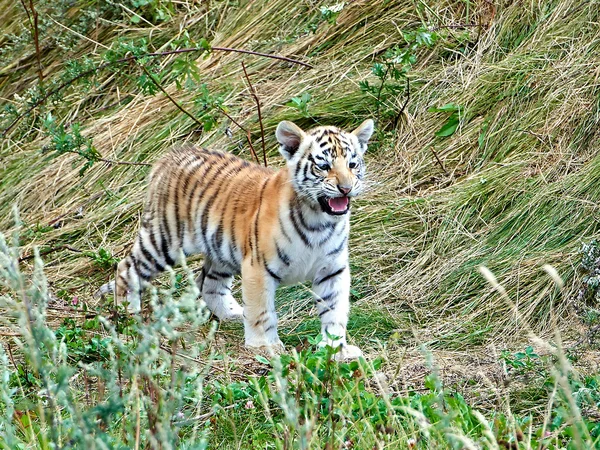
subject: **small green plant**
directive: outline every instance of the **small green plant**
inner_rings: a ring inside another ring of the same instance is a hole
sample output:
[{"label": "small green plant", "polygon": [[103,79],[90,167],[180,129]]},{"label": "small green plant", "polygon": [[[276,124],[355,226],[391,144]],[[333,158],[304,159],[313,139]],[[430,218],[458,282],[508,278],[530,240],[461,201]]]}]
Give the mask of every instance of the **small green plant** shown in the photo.
[{"label": "small green plant", "polygon": [[306,26],[305,31],[309,33],[316,33],[317,30],[322,23],[327,23],[330,25],[336,25],[337,21],[337,18],[344,8],[346,2],[342,2],[329,6],[321,6],[319,9],[319,15]]},{"label": "small green plant", "polygon": [[580,298],[585,300],[594,298],[596,301],[600,300],[600,243],[595,239],[587,243],[583,244],[580,251],[581,257],[581,270],[585,273],[583,280],[584,286],[580,292]]},{"label": "small green plant", "polygon": [[79,123],[72,124],[69,131],[63,124],[58,124],[54,116],[49,112],[44,121],[43,125],[46,136],[50,139],[50,143],[43,148],[43,152],[51,152],[53,157],[58,157],[68,153],[76,154],[85,161],[79,172],[81,176],[102,157],[93,145],[91,138],[85,137],[81,134],[81,129]]},{"label": "small green plant", "polygon": [[440,129],[435,132],[435,135],[439,137],[448,137],[454,134],[458,127],[459,126],[463,109],[461,106],[453,103],[449,103],[439,107],[432,107],[428,108],[428,112],[444,113],[449,114],[445,122]]},{"label": "small green plant", "polygon": [[512,353],[507,350],[503,350],[501,354],[501,358],[507,365],[510,368],[516,373],[523,374],[532,371],[537,371],[542,360],[540,356],[536,353],[534,351],[532,346],[527,346],[523,352]]},{"label": "small green plant", "polygon": [[425,27],[421,27],[413,32],[403,32],[405,45],[401,46],[397,45],[385,51],[382,56],[373,65],[371,69],[372,74],[379,80],[377,84],[373,84],[366,80],[359,82],[360,90],[374,98],[376,107],[376,117],[380,120],[388,120],[392,119],[397,122],[399,113],[403,108],[398,100],[399,95],[408,95],[409,81],[407,76],[410,70],[417,60],[417,50],[422,47],[430,48],[438,41],[439,35]]},{"label": "small green plant", "polygon": [[310,117],[310,114],[308,110],[309,104],[311,100],[312,96],[309,92],[304,92],[301,96],[297,97],[293,97],[286,105],[286,106],[294,108],[304,117]]},{"label": "small green plant", "polygon": [[110,251],[103,248],[99,248],[97,252],[85,252],[86,256],[90,257],[95,265],[100,268],[105,270],[109,270],[114,269],[115,265],[119,262],[119,258],[113,256]]}]

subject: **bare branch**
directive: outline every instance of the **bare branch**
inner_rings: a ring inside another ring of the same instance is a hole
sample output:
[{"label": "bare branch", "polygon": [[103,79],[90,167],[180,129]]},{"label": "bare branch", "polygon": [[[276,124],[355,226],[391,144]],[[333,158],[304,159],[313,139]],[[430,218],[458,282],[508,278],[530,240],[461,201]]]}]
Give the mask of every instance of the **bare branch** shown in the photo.
[{"label": "bare branch", "polygon": [[205,125],[196,118],[196,117],[181,106],[163,87],[155,78],[153,74],[143,65],[139,64],[142,69],[150,79],[163,93],[178,109],[192,119],[197,124],[203,129]]},{"label": "bare branch", "polygon": [[254,99],[257,106],[258,113],[258,117],[261,131],[261,138],[263,153],[263,158],[264,166],[266,167],[268,166],[267,162],[264,129],[259,99],[255,89],[251,82],[246,69],[244,62],[242,60],[242,66],[245,77],[249,85],[250,92]]},{"label": "bare branch", "polygon": [[251,140],[251,136],[250,132],[229,115],[221,106],[219,106],[219,110],[246,134],[246,138],[250,148],[251,153],[257,164],[260,164],[260,162],[257,155]]},{"label": "bare branch", "polygon": [[[151,53],[141,55],[134,55],[126,57],[113,61],[102,64],[94,68],[85,71],[64,82],[54,89],[48,92],[31,106],[23,113],[18,116],[9,126],[2,131],[2,136],[5,137],[10,130],[25,116],[42,104],[50,97],[67,87],[79,79],[110,66],[140,59],[147,57],[162,57],[177,54],[196,52],[206,52],[207,50],[203,48],[185,48],[168,51]],[[224,47],[212,47],[211,51],[233,52],[247,54],[269,58],[288,62],[304,66],[310,68],[314,67],[300,61],[285,57],[240,49]]]},{"label": "bare branch", "polygon": [[[55,247],[38,252],[40,256],[43,256],[57,251],[64,250],[68,250],[77,253],[84,253],[83,251],[68,245],[62,245]],[[35,253],[29,255],[18,258],[18,262],[21,262],[32,259],[35,257]]]},{"label": "bare branch", "polygon": [[394,122],[394,128],[396,128],[399,120],[405,109],[410,99],[410,81],[408,77],[406,77],[406,83],[405,94],[406,92],[405,100],[400,110],[396,116]]}]

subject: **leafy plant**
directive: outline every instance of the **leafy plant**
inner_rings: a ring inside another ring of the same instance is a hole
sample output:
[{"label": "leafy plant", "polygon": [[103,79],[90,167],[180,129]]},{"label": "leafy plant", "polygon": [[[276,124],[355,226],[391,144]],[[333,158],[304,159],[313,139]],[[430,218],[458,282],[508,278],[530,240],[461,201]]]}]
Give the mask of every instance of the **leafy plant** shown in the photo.
[{"label": "leafy plant", "polygon": [[410,70],[417,60],[417,50],[421,47],[430,48],[438,41],[439,35],[424,26],[413,32],[403,32],[405,46],[395,46],[386,50],[380,59],[373,64],[371,71],[379,80],[377,84],[371,84],[367,79],[359,83],[361,91],[373,97],[375,101],[377,118],[385,120],[395,118],[394,122],[398,121],[398,113],[403,109],[397,99],[402,94],[408,95],[409,83],[407,75]]},{"label": "leafy plant", "polygon": [[448,103],[440,107],[430,107],[427,112],[432,112],[445,113],[449,114],[445,122],[440,129],[435,132],[435,135],[439,137],[448,137],[454,134],[458,127],[460,123],[462,111],[462,106],[452,103]]},{"label": "leafy plant", "polygon": [[310,117],[310,114],[308,110],[309,103],[312,97],[309,92],[305,92],[299,97],[293,97],[286,105],[286,106],[294,108],[304,117]]},{"label": "leafy plant", "polygon": [[109,270],[113,269],[115,265],[119,262],[119,258],[113,256],[110,251],[103,248],[99,248],[97,252],[86,252],[86,256],[90,257],[95,265],[100,268],[105,270]]},{"label": "leafy plant", "polygon": [[69,153],[75,154],[82,158],[85,162],[79,172],[81,176],[102,157],[93,145],[91,138],[84,137],[81,133],[80,124],[76,123],[72,124],[69,132],[63,124],[58,124],[52,113],[48,113],[43,124],[46,135],[50,139],[50,143],[43,148],[43,152],[53,152],[52,156],[57,157]]}]

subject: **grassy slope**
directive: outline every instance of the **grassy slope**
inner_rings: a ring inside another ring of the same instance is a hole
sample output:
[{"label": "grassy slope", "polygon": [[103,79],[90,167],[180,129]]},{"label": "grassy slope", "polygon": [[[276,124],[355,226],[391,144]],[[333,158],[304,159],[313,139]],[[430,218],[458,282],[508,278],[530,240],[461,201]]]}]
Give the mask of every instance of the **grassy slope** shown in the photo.
[{"label": "grassy slope", "polygon": [[[469,22],[486,23],[482,28],[441,30],[445,37],[432,51],[423,51],[411,76],[411,99],[397,129],[380,133],[367,158],[374,187],[354,208],[351,250],[355,288],[350,334],[371,356],[383,351],[390,360],[390,371],[403,359],[401,348],[415,348],[423,342],[439,349],[453,361],[491,345],[516,346],[525,339],[527,324],[547,337],[556,319],[566,332],[572,329],[571,301],[580,284],[576,271],[580,244],[597,236],[599,157],[594,150],[598,147],[600,34],[597,26],[600,10],[596,2],[569,1],[480,3],[465,9],[465,2],[436,0],[428,2],[354,2],[346,6],[333,26],[322,21],[314,35],[304,31],[308,24],[319,22],[318,5],[277,0],[233,6],[216,2],[208,12],[201,6],[181,5],[172,19],[158,25],[116,26],[105,20],[89,37],[100,44],[82,39],[67,55],[59,48],[47,46],[42,57],[47,78],[53,78],[66,59],[99,54],[117,38],[151,37],[150,48],[159,52],[180,35],[184,23],[192,39],[208,37],[212,44],[289,55],[313,64],[313,70],[256,57],[217,53],[196,62],[212,91],[221,93],[235,118],[252,130],[256,148],[260,147],[254,104],[242,79],[240,60],[245,61],[262,102],[269,148],[274,149],[273,130],[279,120],[292,119],[307,127],[316,122],[349,127],[374,114],[373,100],[361,93],[357,83],[367,77],[378,54],[402,40],[400,30],[416,28],[422,21],[437,26]],[[123,257],[137,226],[148,167],[96,165],[81,178],[71,156],[50,160],[39,153],[44,142],[36,129],[40,123],[27,119],[4,140],[0,149],[0,226],[3,231],[12,229],[11,207],[15,202],[26,225],[24,254],[34,245],[55,247],[62,244],[93,252],[103,247]],[[173,144],[187,141],[234,151],[245,144],[243,133],[224,120],[215,132],[204,135],[160,93],[144,97],[132,83],[107,71],[98,76],[99,87],[64,91],[65,102],[52,107],[64,123],[80,122],[104,158],[153,162]],[[69,251],[58,251],[45,258],[52,287],[92,303],[91,293],[111,276],[110,270],[99,270],[89,257]],[[303,288],[289,288],[280,292],[284,341],[292,346],[317,329],[316,321],[305,316],[312,309]],[[33,45],[27,44],[1,75],[0,92],[7,103],[36,83]],[[449,139],[434,136],[447,117],[426,109],[450,102],[462,105],[464,112],[459,130]],[[519,308],[518,316],[475,270],[482,263],[491,268]],[[15,32],[25,15],[16,2],[1,0],[4,30]],[[284,103],[305,91],[312,93],[311,120],[305,119]],[[558,295],[540,265],[553,264],[567,284],[563,293]],[[193,89],[177,90],[174,85],[167,88],[177,100],[191,107],[197,94]],[[223,332],[228,339],[241,339],[241,327],[230,327]],[[229,124],[234,132],[233,140],[222,133]],[[43,228],[60,216],[59,228]],[[443,163],[443,171],[433,156],[432,148]],[[132,100],[114,105],[128,93]],[[272,164],[280,163],[273,152]]]}]

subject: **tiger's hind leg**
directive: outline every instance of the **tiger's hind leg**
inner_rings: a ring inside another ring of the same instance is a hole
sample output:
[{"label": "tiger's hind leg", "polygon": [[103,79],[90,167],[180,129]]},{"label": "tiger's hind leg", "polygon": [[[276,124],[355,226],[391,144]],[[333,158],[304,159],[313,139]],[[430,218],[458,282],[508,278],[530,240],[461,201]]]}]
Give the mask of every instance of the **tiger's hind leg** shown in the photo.
[{"label": "tiger's hind leg", "polygon": [[115,300],[120,303],[126,300],[128,304],[128,311],[137,313],[141,311],[141,294],[150,281],[160,273],[164,271],[165,267],[153,257],[149,250],[145,248],[141,237],[139,235],[130,254],[120,261],[117,268],[115,282]]},{"label": "tiger's hind leg", "polygon": [[204,266],[200,274],[195,281],[209,310],[221,321],[226,320],[241,321],[243,317],[243,309],[234,298],[231,292],[231,287],[233,280],[233,274],[225,269],[217,265],[209,258],[205,258]]}]

